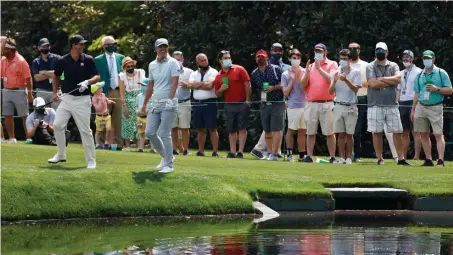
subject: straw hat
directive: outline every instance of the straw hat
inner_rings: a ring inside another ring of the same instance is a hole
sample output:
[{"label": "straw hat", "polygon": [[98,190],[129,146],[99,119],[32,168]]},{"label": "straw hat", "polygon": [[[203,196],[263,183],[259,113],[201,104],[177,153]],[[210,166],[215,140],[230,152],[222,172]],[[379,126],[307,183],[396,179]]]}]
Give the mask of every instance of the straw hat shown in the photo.
[{"label": "straw hat", "polygon": [[129,63],[133,62],[133,63],[135,66],[137,61],[134,60],[130,57],[126,57],[124,58],[123,58],[121,67],[123,71],[127,68],[124,67]]}]

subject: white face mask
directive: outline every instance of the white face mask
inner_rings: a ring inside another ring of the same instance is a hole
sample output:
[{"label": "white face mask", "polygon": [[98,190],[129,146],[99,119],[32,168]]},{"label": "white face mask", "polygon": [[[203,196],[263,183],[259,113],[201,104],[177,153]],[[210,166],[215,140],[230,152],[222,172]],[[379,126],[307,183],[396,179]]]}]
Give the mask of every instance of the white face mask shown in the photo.
[{"label": "white face mask", "polygon": [[403,62],[403,65],[406,67],[408,67],[413,63],[409,62]]},{"label": "white face mask", "polygon": [[300,65],[301,60],[299,59],[291,59],[291,65],[292,67],[296,67]]},{"label": "white face mask", "polygon": [[324,55],[323,53],[315,53],[315,58],[316,60],[321,61],[323,59]]}]

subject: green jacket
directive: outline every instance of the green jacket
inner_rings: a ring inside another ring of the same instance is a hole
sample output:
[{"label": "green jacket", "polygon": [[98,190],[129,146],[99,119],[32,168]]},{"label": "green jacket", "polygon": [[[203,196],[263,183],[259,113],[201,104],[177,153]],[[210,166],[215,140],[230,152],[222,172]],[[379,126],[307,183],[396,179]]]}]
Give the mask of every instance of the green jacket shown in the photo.
[{"label": "green jacket", "polygon": [[[100,77],[101,81],[105,82],[105,86],[103,88],[103,93],[107,95],[107,93],[111,87],[110,86],[110,75],[108,67],[106,53],[105,53],[98,56],[94,59],[96,67],[100,75]],[[118,74],[122,71],[121,68],[122,61],[124,57],[123,55],[116,53],[115,54],[116,62]]]}]

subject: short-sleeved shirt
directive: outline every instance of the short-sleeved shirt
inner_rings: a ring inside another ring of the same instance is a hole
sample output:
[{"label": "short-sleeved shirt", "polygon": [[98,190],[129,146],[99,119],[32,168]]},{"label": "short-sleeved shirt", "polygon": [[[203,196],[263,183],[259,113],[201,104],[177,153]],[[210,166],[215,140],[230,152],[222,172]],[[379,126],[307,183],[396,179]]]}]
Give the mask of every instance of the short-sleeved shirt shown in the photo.
[{"label": "short-sleeved shirt", "polygon": [[426,74],[424,69],[416,79],[415,83],[414,88],[415,93],[420,93],[418,99],[421,102],[425,104],[435,104],[443,101],[444,97],[441,93],[437,92],[430,92],[429,100],[424,100],[424,96],[426,92],[426,81],[432,80],[430,82],[438,88],[451,88],[452,86],[448,73],[444,70],[435,66],[430,74]]},{"label": "short-sleeved shirt", "polygon": [[[301,87],[300,81],[296,78],[294,81],[293,87],[288,96],[288,107],[291,109],[299,108],[303,108],[306,100],[304,92]],[[281,86],[286,87],[289,85],[291,79],[290,74],[290,72],[294,73],[295,76],[296,74],[293,70],[289,69],[282,74],[281,82]],[[301,67],[299,67],[301,70],[301,76],[303,76],[305,71],[305,69]]]},{"label": "short-sleeved shirt", "polygon": [[56,114],[54,109],[50,108],[45,108],[45,114],[43,115],[38,114],[34,111],[27,116],[26,123],[26,127],[27,129],[35,127],[34,126],[34,120],[36,119],[40,119],[38,120],[43,121],[49,124],[51,124],[54,122]]},{"label": "short-sleeved shirt", "polygon": [[1,76],[3,80],[3,86],[8,89],[12,89],[25,87],[27,81],[31,76],[30,68],[26,60],[20,54],[16,52],[14,57],[10,62],[6,57],[2,57],[1,62]]},{"label": "short-sleeved shirt", "polygon": [[[357,95],[354,91],[349,88],[345,81],[338,80],[335,85],[335,91],[336,97],[335,101],[337,102],[349,104],[355,104],[357,101]],[[346,74],[347,79],[354,85],[357,85],[360,89],[362,86],[361,73],[359,69],[350,68],[350,72]],[[345,74],[341,68],[338,72],[341,74]],[[334,80],[333,77],[334,73],[332,76],[332,84]]]},{"label": "short-sleeved shirt", "polygon": [[[367,81],[366,76],[366,69],[369,64],[369,63],[360,59],[359,59],[357,63],[351,63],[351,68],[358,69],[360,70],[361,74],[361,79],[362,83],[366,81]],[[358,90],[357,95],[358,96],[367,96],[367,89],[366,87],[362,87]]]},{"label": "short-sleeved shirt", "polygon": [[[136,109],[141,110],[142,107],[144,102],[145,97],[145,93],[142,93],[142,92],[138,94],[135,99]],[[150,102],[149,100],[147,105],[150,105],[151,104],[151,100]]]},{"label": "short-sleeved shirt", "polygon": [[[95,76],[99,74],[92,56],[82,53],[78,60],[76,61],[72,58],[70,54],[65,55],[61,58],[57,60],[56,66],[54,74],[58,77],[64,72],[65,79],[62,82],[61,87],[62,93],[69,93],[74,96],[90,95],[90,89],[86,89],[81,94],[77,88],[79,88],[78,84]],[[72,92],[72,90],[76,90]]]},{"label": "short-sleeved shirt", "polygon": [[141,69],[136,69],[134,74],[135,75],[131,77],[126,74],[125,72],[121,72],[119,75],[119,80],[123,81],[125,87],[125,91],[129,92],[133,91],[137,91],[141,89],[139,82],[144,80],[146,78],[145,74],[145,70]]},{"label": "short-sleeved shirt", "polygon": [[224,96],[225,102],[242,102],[247,100],[246,95],[246,88],[245,83],[250,81],[250,78],[246,70],[242,66],[236,65],[232,65],[226,73],[222,68],[217,75],[214,82],[215,91],[219,90],[223,83],[222,80],[223,76],[228,78],[229,86],[227,90],[223,92]]},{"label": "short-sleeved shirt", "polygon": [[95,109],[95,113],[101,115],[106,115],[109,113],[108,106],[108,100],[104,93],[100,92],[102,93],[93,95],[92,99],[92,103]]},{"label": "short-sleeved shirt", "polygon": [[416,66],[414,64],[410,70],[406,69],[401,72],[401,83],[397,85],[399,86],[397,88],[400,92],[400,101],[411,101],[414,99],[415,93],[414,89],[415,81],[418,76],[422,71],[423,70],[419,68]]},{"label": "short-sleeved shirt", "polygon": [[[47,61],[43,60],[42,56],[39,57],[34,59],[32,63],[32,74],[34,75],[39,74],[40,71],[50,71],[55,70],[56,64],[58,59],[61,58],[60,56],[52,53],[48,53]],[[46,80],[39,81],[35,81],[35,84],[36,88],[43,89],[43,90],[52,91],[52,84],[49,79],[44,79]]]},{"label": "short-sleeved shirt", "polygon": [[[201,82],[214,81],[218,73],[218,71],[211,67],[209,67],[209,69],[203,74],[198,70],[194,71],[191,75],[189,79],[189,83],[197,82]],[[193,94],[193,98],[196,100],[204,100],[218,97],[215,95],[214,86],[211,90],[194,89]]]},{"label": "short-sleeved shirt", "polygon": [[181,81],[188,83],[191,75],[193,72],[194,71],[188,68],[184,67],[180,75],[178,87],[176,93],[176,98],[179,100],[183,100],[190,99],[191,92],[189,88],[180,86],[181,85]]},{"label": "short-sleeved shirt", "polygon": [[269,63],[275,65],[279,66],[282,70],[282,72],[284,72],[290,69],[291,67],[290,65],[286,64],[280,59],[277,61],[272,58],[270,58],[269,61]]},{"label": "short-sleeved shirt", "polygon": [[[315,64],[312,64],[310,68],[311,68],[309,72],[308,83],[305,90],[306,97],[308,102],[318,101],[333,100],[335,96],[329,94],[330,82],[324,78],[320,72],[316,69]],[[321,68],[328,73],[331,74],[335,71],[338,70],[338,66],[337,62],[327,59],[323,62],[325,63],[321,64]]]},{"label": "short-sleeved shirt", "polygon": [[[382,89],[372,88],[368,87],[368,99],[367,97],[369,107],[376,106],[394,106],[398,105],[396,96],[397,90],[397,86],[389,86]],[[367,81],[371,78],[386,77],[394,76],[399,74],[399,68],[397,64],[393,62],[387,60],[384,65],[379,64],[376,59],[367,66]]]},{"label": "short-sleeved shirt", "polygon": [[[270,86],[275,86],[280,84],[282,72],[281,68],[279,66],[268,64],[262,73],[257,67],[251,74],[250,77],[251,84],[253,91],[258,92],[263,91],[263,83],[268,82]],[[282,101],[284,97],[282,90],[275,90],[266,93],[267,101]]]},{"label": "short-sleeved shirt", "polygon": [[168,56],[160,62],[156,59],[149,64],[149,80],[154,80],[154,85],[153,94],[151,99],[154,100],[169,99],[169,94],[171,90],[172,84],[172,77],[180,77],[180,66],[179,62],[175,59],[169,56]]}]

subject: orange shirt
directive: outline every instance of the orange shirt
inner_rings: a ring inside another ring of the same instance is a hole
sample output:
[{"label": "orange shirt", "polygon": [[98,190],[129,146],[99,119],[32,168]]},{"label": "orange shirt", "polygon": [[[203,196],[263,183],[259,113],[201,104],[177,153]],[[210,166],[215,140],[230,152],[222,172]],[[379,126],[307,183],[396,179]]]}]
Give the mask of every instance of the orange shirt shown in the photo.
[{"label": "orange shirt", "polygon": [[27,62],[20,54],[16,52],[14,57],[12,61],[8,61],[7,57],[2,57],[1,62],[1,75],[3,82],[4,87],[8,89],[21,88],[26,86],[27,81],[31,76],[30,68]]},{"label": "orange shirt", "polygon": [[[324,78],[320,72],[316,68],[314,63],[313,63],[310,70],[309,75],[308,82],[305,91],[306,98],[308,102],[329,100],[333,100],[336,94],[332,95],[329,94],[330,82]],[[338,66],[337,62],[327,59],[322,65],[321,63],[321,68],[328,73],[331,74],[336,70],[338,70]]]}]

